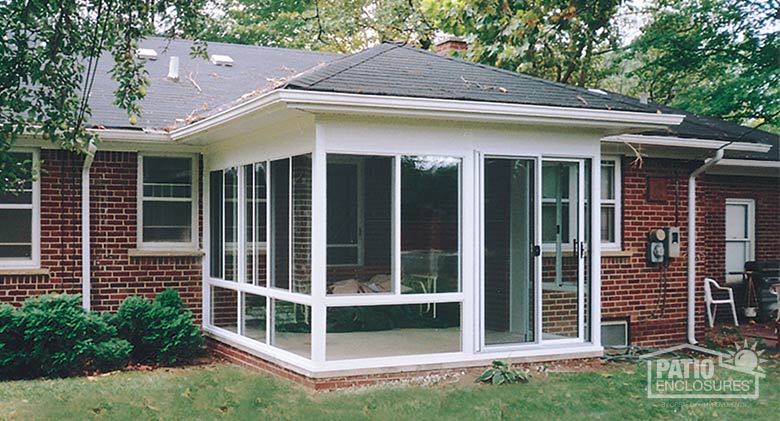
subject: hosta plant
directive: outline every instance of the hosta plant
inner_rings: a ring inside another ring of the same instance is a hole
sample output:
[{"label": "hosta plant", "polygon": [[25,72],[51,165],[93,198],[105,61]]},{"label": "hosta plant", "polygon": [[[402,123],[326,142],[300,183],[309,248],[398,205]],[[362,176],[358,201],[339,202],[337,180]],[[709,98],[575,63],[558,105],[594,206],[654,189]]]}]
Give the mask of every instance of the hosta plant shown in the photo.
[{"label": "hosta plant", "polygon": [[495,385],[521,383],[527,383],[530,379],[530,375],[520,370],[512,369],[508,364],[497,360],[492,362],[492,366],[485,371],[477,380],[478,382],[489,383]]}]

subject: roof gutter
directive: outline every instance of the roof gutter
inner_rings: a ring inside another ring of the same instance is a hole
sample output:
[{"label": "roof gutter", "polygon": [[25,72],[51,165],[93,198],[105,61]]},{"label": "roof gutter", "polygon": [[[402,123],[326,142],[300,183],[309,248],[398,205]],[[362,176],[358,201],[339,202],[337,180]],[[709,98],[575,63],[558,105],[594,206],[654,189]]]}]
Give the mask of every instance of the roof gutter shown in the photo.
[{"label": "roof gutter", "polygon": [[543,124],[557,124],[564,123],[570,126],[580,126],[622,128],[663,128],[681,123],[685,115],[619,111],[487,102],[340,93],[277,89],[264,93],[196,122],[171,131],[170,136],[175,141],[185,141],[190,137],[227,123],[240,116],[272,109],[276,106],[313,113],[353,114],[474,121]]},{"label": "roof gutter", "polygon": [[89,311],[91,306],[91,259],[90,246],[91,242],[90,231],[90,170],[93,162],[97,147],[94,143],[90,143],[85,155],[81,177],[82,190],[81,194],[82,238],[82,304],[84,309]]},{"label": "roof gutter", "polygon": [[705,161],[705,163],[690,174],[688,181],[688,226],[687,261],[688,272],[687,275],[687,322],[688,342],[691,344],[696,344],[695,331],[695,310],[696,300],[695,301],[696,262],[696,178],[700,175],[719,162],[724,156],[724,148],[720,148],[716,152],[715,156]]},{"label": "roof gutter", "polygon": [[625,134],[621,135],[609,136],[602,139],[602,142],[613,143],[620,143],[639,144],[647,146],[672,147],[678,147],[698,149],[721,149],[734,151],[764,153],[768,152],[772,146],[760,143],[734,142],[709,139],[691,138],[683,138],[672,136],[662,136]]}]

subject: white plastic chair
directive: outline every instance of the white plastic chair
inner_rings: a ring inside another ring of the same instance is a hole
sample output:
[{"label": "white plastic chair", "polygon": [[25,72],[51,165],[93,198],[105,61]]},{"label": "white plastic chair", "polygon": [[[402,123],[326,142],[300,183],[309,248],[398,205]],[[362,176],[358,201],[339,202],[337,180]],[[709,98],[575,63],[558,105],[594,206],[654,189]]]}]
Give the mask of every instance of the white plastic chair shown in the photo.
[{"label": "white plastic chair", "polygon": [[[713,279],[709,278],[705,278],[704,288],[705,292],[705,300],[707,308],[707,312],[709,317],[709,323],[710,327],[714,326],[715,317],[717,313],[717,305],[724,304],[730,304],[734,320],[735,326],[739,326],[737,316],[735,305],[734,296],[732,288],[722,287]],[[712,294],[713,287],[718,290],[727,291],[729,298],[727,299],[721,299],[715,300]],[[713,307],[715,307],[715,311],[713,313]]]},{"label": "white plastic chair", "polygon": [[777,305],[775,307],[773,311],[777,313],[776,316],[775,321],[779,323],[780,323],[780,284],[773,284],[769,289],[770,293],[776,296],[777,301]]}]

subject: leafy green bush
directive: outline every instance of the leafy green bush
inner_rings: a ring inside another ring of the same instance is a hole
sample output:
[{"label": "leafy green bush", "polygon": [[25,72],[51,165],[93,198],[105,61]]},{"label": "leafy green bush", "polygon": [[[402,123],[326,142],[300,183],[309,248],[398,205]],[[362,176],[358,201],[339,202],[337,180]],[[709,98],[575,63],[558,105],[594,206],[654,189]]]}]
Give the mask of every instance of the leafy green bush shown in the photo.
[{"label": "leafy green bush", "polygon": [[517,383],[519,382],[526,383],[530,380],[530,376],[522,371],[513,369],[508,365],[501,361],[493,361],[492,366],[485,371],[477,380],[478,382],[489,383],[496,385]]},{"label": "leafy green bush", "polygon": [[20,372],[20,365],[24,360],[24,354],[23,350],[24,342],[24,333],[19,321],[18,313],[14,307],[8,304],[2,304],[0,307],[0,378],[17,377]]},{"label": "leafy green bush", "polygon": [[66,294],[50,294],[27,299],[20,309],[14,310],[4,306],[0,312],[0,318],[10,320],[10,328],[2,328],[2,358],[7,360],[9,370],[4,370],[3,375],[9,377],[60,377],[79,374],[85,371],[99,370],[104,371],[116,369],[127,363],[131,348],[129,342],[116,338],[116,330],[97,314],[85,311],[81,306],[81,296]]},{"label": "leafy green bush", "polygon": [[191,312],[184,310],[182,301],[177,291],[173,290],[167,290],[157,296],[153,303],[142,297],[128,297],[121,305],[116,315],[108,316],[108,321],[117,328],[119,336],[133,345],[132,359],[136,362],[147,363],[157,363],[169,365],[197,356],[202,352],[203,339],[198,326],[194,325]]}]

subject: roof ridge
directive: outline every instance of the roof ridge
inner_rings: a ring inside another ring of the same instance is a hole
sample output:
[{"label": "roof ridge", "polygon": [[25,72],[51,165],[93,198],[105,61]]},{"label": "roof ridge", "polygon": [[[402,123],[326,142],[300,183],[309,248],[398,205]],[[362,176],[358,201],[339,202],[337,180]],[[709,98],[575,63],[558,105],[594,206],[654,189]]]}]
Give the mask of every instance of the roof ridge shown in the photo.
[{"label": "roof ridge", "polygon": [[431,51],[407,45],[400,46],[416,52],[448,60],[455,62],[477,67],[488,70],[500,73],[533,80],[542,83],[586,94],[593,97],[598,97],[597,94],[589,92],[584,92],[580,89],[587,91],[587,88],[583,88],[558,82],[551,81],[546,79],[517,72],[499,68],[451,56],[444,56]]},{"label": "roof ridge", "polygon": [[[322,67],[316,66],[288,80],[281,88],[283,89],[292,86],[301,86],[302,83],[307,87],[311,87],[334,77],[344,72],[354,68],[380,55],[397,48],[401,48],[401,44],[383,43],[356,53],[351,54],[326,63]],[[321,77],[309,83],[302,80],[304,77],[313,75],[317,72],[324,71],[329,67],[344,63],[346,60],[354,59],[363,54],[368,56],[358,60],[354,63],[350,64],[343,68]]]}]

